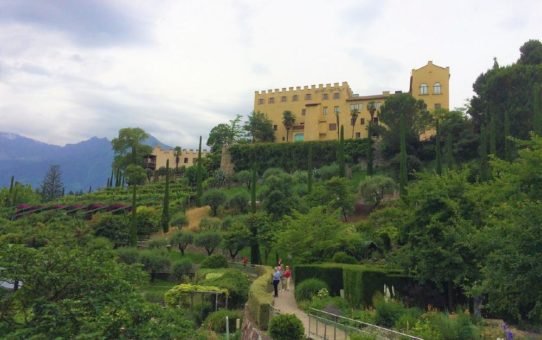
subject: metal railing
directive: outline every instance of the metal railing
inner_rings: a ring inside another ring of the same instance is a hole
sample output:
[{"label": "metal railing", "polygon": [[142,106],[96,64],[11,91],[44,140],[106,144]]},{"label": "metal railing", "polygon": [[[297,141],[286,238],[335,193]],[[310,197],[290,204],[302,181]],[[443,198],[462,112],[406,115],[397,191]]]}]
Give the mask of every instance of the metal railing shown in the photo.
[{"label": "metal railing", "polygon": [[321,310],[310,308],[308,313],[309,321],[309,326],[308,335],[317,339],[332,340],[348,340],[350,334],[359,334],[372,335],[377,339],[405,339],[424,340],[418,337],[382,327],[361,321],[349,318]]}]

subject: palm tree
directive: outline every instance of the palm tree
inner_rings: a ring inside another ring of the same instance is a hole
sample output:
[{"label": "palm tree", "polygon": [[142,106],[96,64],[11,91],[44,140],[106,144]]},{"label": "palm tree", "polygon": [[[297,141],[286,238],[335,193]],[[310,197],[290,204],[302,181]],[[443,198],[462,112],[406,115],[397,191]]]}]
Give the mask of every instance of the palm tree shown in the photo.
[{"label": "palm tree", "polygon": [[357,121],[359,115],[359,111],[358,109],[355,109],[351,110],[351,116],[352,134],[352,139],[354,139],[354,133],[355,125]]},{"label": "palm tree", "polygon": [[292,129],[296,120],[295,116],[292,112],[288,110],[283,112],[283,119],[282,121],[285,127],[287,132],[286,137],[286,142],[288,142],[289,131]]},{"label": "palm tree", "polygon": [[174,149],[175,155],[175,174],[174,178],[176,178],[178,172],[178,168],[180,160],[180,155],[181,157],[182,150],[180,146],[176,146]]}]

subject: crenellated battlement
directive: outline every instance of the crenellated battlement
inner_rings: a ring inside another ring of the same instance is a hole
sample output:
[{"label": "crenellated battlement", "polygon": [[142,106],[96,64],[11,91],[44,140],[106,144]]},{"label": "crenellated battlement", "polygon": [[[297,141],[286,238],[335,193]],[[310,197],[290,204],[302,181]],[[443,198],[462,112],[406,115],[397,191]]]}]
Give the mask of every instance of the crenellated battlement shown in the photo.
[{"label": "crenellated battlement", "polygon": [[260,95],[273,94],[277,95],[294,93],[302,91],[313,90],[334,90],[338,89],[342,87],[349,87],[348,83],[345,81],[341,83],[337,82],[330,84],[332,83],[314,85],[316,84],[300,86],[292,86],[287,88],[262,90],[260,91],[255,91],[255,95]]}]

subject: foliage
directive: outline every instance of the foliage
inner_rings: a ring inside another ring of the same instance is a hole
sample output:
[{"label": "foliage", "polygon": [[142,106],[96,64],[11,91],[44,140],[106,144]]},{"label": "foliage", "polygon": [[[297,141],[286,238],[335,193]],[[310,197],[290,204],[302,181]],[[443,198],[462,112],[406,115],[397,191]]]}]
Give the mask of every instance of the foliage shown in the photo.
[{"label": "foliage", "polygon": [[178,261],[173,263],[172,269],[172,273],[175,278],[179,280],[180,279],[184,276],[185,276],[191,273],[193,268],[193,263],[190,259],[186,258],[183,258]]},{"label": "foliage", "polygon": [[339,295],[341,289],[343,289],[343,271],[342,267],[337,266],[319,265],[296,265],[294,268],[294,273],[295,285],[297,286],[303,282],[308,279],[318,279],[326,283],[327,288],[331,295],[335,296]]},{"label": "foliage", "polygon": [[168,256],[164,253],[156,251],[142,251],[140,255],[139,260],[143,266],[144,270],[145,270],[150,274],[151,282],[156,278],[156,274],[160,273],[169,272],[171,266],[171,262]]},{"label": "foliage", "polygon": [[226,268],[228,267],[228,263],[227,258],[220,254],[215,254],[207,257],[201,262],[200,267],[201,268]]},{"label": "foliage", "polygon": [[211,285],[227,289],[230,297],[228,304],[229,308],[241,308],[247,300],[250,285],[250,281],[247,274],[235,269],[220,269],[224,273],[219,277],[208,277],[200,283],[206,285]]},{"label": "foliage", "polygon": [[223,247],[228,250],[232,259],[236,257],[239,251],[246,247],[250,245],[251,237],[252,236],[249,229],[244,225],[238,222],[232,225],[223,235]]},{"label": "foliage", "polygon": [[127,166],[125,171],[125,175],[127,179],[127,183],[130,185],[140,185],[144,183],[147,179],[147,175],[145,171],[141,166],[133,164],[131,164]]},{"label": "foliage", "polygon": [[172,235],[172,236],[171,240],[172,244],[177,244],[178,247],[181,252],[181,253],[184,257],[186,247],[190,244],[192,244],[194,240],[194,234],[190,232],[177,232]]},{"label": "foliage", "polygon": [[137,207],[136,223],[137,227],[137,234],[141,236],[147,236],[151,234],[160,230],[159,222],[160,216],[159,218],[159,213],[157,209],[145,206]]},{"label": "foliage", "polygon": [[163,203],[162,210],[162,214],[161,218],[160,223],[162,227],[162,231],[166,234],[169,230],[170,216],[169,207],[170,209],[170,204],[169,200],[170,192],[169,186],[170,182],[169,171],[169,159],[167,159],[166,164],[166,173],[164,193]]},{"label": "foliage", "polygon": [[135,248],[123,247],[116,250],[116,254],[117,254],[119,260],[124,263],[129,265],[139,263],[139,259],[140,255],[139,251]]},{"label": "foliage", "polygon": [[243,136],[242,126],[240,125],[241,117],[240,115],[237,115],[235,119],[230,120],[229,124],[221,123],[211,129],[208,139],[206,144],[211,147],[211,152],[213,153],[220,152],[223,145],[230,145],[238,141]]},{"label": "foliage", "polygon": [[282,121],[287,133],[286,134],[286,142],[290,141],[289,140],[289,132],[293,127],[295,123],[296,119],[295,114],[294,114],[290,111],[284,111],[283,114]]},{"label": "foliage", "polygon": [[205,328],[209,329],[217,333],[226,333],[226,317],[228,317],[229,329],[231,333],[235,329],[236,323],[236,319],[242,319],[242,313],[239,311],[235,311],[223,309],[218,311],[210,313],[205,320],[204,323]]},{"label": "foliage", "polygon": [[150,136],[145,131],[139,128],[123,128],[119,130],[118,137],[111,141],[113,149],[115,153],[115,158],[113,164],[113,168],[117,168],[126,169],[130,165],[142,165],[144,156],[149,154],[153,151],[151,147],[143,144],[144,140]]},{"label": "foliage", "polygon": [[389,177],[381,175],[377,175],[373,176],[369,176],[362,180],[359,185],[359,189],[361,196],[365,202],[373,204],[373,209],[378,207],[381,203],[385,196],[393,193],[395,189],[395,182]]},{"label": "foliage", "polygon": [[234,211],[235,212],[240,213],[244,213],[248,212],[249,202],[250,197],[248,193],[244,191],[241,191],[232,196],[228,201],[228,207]]},{"label": "foliage", "polygon": [[325,165],[321,167],[315,171],[315,177],[323,180],[327,180],[337,176],[339,175],[339,165],[335,163],[332,163],[328,165]]},{"label": "foliage", "polygon": [[183,213],[185,212],[177,212],[172,216],[170,224],[173,226],[180,228],[184,226],[188,225],[189,222],[187,216]]},{"label": "foliage", "polygon": [[247,133],[247,135],[253,143],[260,142],[273,142],[275,139],[273,125],[272,121],[267,117],[265,113],[253,111],[248,117],[247,121],[245,122],[244,129]]},{"label": "foliage", "polygon": [[395,324],[401,317],[405,310],[405,306],[401,302],[391,299],[384,299],[382,295],[377,295],[373,300],[373,305],[376,311],[376,316],[375,320],[377,325],[383,326],[388,328],[392,328]]},{"label": "foliage", "polygon": [[203,232],[195,235],[194,245],[202,247],[206,250],[208,255],[211,255],[214,251],[220,244],[222,240],[221,235],[217,232],[210,231],[208,232]]},{"label": "foliage", "polygon": [[51,165],[48,170],[43,180],[41,188],[41,193],[43,201],[51,201],[63,196],[64,189],[61,177],[60,165]]},{"label": "foliage", "polygon": [[325,282],[319,279],[311,278],[312,279],[307,279],[303,281],[295,286],[295,297],[297,301],[310,300],[322,289],[330,289]]},{"label": "foliage", "polygon": [[253,281],[249,288],[248,299],[248,307],[250,312],[260,329],[265,330],[267,329],[269,320],[271,313],[271,306],[273,302],[273,298],[271,293],[271,281],[273,273],[272,267],[262,266],[259,268],[260,272],[258,278]]},{"label": "foliage", "polygon": [[155,249],[166,248],[170,243],[168,239],[166,238],[154,238],[148,241],[148,247],[151,249]]},{"label": "foliage", "polygon": [[164,300],[166,304],[170,307],[174,307],[178,305],[182,296],[185,294],[188,294],[196,292],[214,292],[228,295],[228,290],[226,289],[214,286],[199,285],[191,284],[180,284],[168,290],[164,296]]},{"label": "foliage", "polygon": [[203,194],[202,199],[203,204],[209,205],[211,207],[212,215],[215,216],[217,215],[219,207],[223,205],[226,202],[227,198],[226,194],[222,190],[216,189],[211,189],[209,190],[208,190]]},{"label": "foliage", "polygon": [[243,170],[236,172],[236,173],[233,178],[235,182],[244,185],[248,188],[250,188],[251,176],[251,172],[248,170]]},{"label": "foliage", "polygon": [[[313,167],[318,168],[336,161],[336,154],[338,146],[338,141],[311,141],[300,143],[270,143],[240,144],[232,145],[229,150],[237,172],[244,170],[250,170],[254,164],[258,167],[257,171],[263,172],[266,168],[278,167],[283,169],[288,172],[307,169],[307,156],[309,148],[313,148]],[[367,141],[364,139],[349,140],[344,140],[345,160],[349,163],[354,163],[358,162],[365,157]]]},{"label": "foliage", "polygon": [[99,213],[92,216],[89,224],[94,231],[95,236],[105,237],[114,243],[115,247],[128,245],[130,237],[129,230],[129,224],[127,219],[125,216],[117,215],[113,215],[110,213]]},{"label": "foliage", "polygon": [[357,259],[352,256],[345,253],[345,252],[340,251],[336,253],[335,253],[332,259],[333,262],[338,263],[353,264],[357,263]]},{"label": "foliage", "polygon": [[300,340],[304,338],[304,327],[301,321],[293,314],[282,314],[274,317],[271,321],[269,325],[269,333],[273,339],[280,340]]}]

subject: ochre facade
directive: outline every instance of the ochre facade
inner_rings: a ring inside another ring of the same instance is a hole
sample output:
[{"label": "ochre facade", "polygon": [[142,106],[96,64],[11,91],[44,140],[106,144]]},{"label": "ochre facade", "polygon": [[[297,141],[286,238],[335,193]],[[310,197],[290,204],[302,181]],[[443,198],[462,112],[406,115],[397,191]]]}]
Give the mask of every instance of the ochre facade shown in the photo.
[{"label": "ochre facade", "polygon": [[[169,168],[175,168],[176,164],[176,153],[174,149],[163,149],[159,146],[155,146],[151,154],[156,157],[155,165],[155,169],[166,168],[166,162],[169,158]],[[183,149],[179,157],[179,167],[189,167],[193,165],[197,162],[198,154],[198,149]],[[206,150],[202,150],[202,158],[207,157],[208,151]]]},{"label": "ochre facade", "polygon": [[[272,122],[277,142],[296,141],[329,140],[337,139],[340,126],[344,126],[345,132],[345,138],[367,138],[367,125],[370,119],[369,106],[374,105],[376,112],[373,118],[377,123],[379,109],[387,97],[394,94],[387,91],[377,95],[362,96],[354,94],[347,82],[329,84],[323,84],[300,87],[294,87],[256,91],[254,101],[254,111],[264,112]],[[410,81],[409,93],[415,98],[424,100],[429,110],[441,109],[449,109],[449,67],[440,67],[429,61],[425,66],[412,70]],[[283,123],[283,111],[291,111],[295,116],[295,124],[288,134]],[[353,126],[351,112],[356,109],[359,114]],[[401,93],[400,90],[393,93]]]}]

